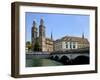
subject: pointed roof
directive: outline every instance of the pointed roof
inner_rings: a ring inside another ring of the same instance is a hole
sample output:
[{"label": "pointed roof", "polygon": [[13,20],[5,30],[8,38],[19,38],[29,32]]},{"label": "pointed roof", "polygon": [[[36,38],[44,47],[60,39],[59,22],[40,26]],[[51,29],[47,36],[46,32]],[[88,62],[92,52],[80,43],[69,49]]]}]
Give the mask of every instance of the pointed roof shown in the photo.
[{"label": "pointed roof", "polygon": [[51,40],[53,40],[52,31],[51,33]]},{"label": "pointed roof", "polygon": [[36,27],[36,20],[33,20],[33,27]]},{"label": "pointed roof", "polygon": [[82,37],[84,40],[84,33],[82,33]]},{"label": "pointed roof", "polygon": [[40,20],[40,25],[44,25],[44,23],[43,16]]}]

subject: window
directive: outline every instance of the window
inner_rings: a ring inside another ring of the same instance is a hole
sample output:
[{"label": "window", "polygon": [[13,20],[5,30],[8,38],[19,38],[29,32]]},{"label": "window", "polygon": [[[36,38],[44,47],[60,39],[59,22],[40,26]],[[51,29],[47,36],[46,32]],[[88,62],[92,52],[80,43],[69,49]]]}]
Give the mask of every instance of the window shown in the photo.
[{"label": "window", "polygon": [[73,42],[73,49],[76,49],[77,47],[77,42]]},{"label": "window", "polygon": [[69,46],[70,44],[70,49],[72,49],[72,42],[70,42],[70,43]]},{"label": "window", "polygon": [[77,42],[66,42],[66,48],[71,49],[76,49],[77,47]]},{"label": "window", "polygon": [[75,42],[73,42],[73,48],[76,48]]},{"label": "window", "polygon": [[68,43],[66,43],[66,48],[68,48]]}]

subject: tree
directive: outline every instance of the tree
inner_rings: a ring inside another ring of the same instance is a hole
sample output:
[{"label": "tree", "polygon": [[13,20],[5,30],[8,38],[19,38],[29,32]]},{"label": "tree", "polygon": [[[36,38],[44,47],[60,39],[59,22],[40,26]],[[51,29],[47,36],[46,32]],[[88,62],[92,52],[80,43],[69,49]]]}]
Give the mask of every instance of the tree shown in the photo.
[{"label": "tree", "polygon": [[30,41],[27,41],[26,44],[26,48],[28,48],[28,51],[32,50],[32,46]]},{"label": "tree", "polygon": [[32,50],[32,45],[30,45],[32,44],[28,45],[28,51]]},{"label": "tree", "polygon": [[40,46],[38,41],[36,40],[34,47],[34,51],[40,51]]},{"label": "tree", "polygon": [[26,43],[26,47],[31,44],[30,41],[27,41]]}]

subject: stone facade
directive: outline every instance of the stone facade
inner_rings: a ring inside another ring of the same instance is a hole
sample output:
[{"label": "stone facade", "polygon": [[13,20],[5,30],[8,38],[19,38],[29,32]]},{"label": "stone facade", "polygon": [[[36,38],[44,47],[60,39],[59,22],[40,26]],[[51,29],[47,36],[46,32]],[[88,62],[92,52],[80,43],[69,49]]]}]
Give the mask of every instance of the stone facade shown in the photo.
[{"label": "stone facade", "polygon": [[53,45],[53,41],[51,39],[47,38],[46,39],[46,47],[47,51],[52,52],[50,51],[54,51]]}]

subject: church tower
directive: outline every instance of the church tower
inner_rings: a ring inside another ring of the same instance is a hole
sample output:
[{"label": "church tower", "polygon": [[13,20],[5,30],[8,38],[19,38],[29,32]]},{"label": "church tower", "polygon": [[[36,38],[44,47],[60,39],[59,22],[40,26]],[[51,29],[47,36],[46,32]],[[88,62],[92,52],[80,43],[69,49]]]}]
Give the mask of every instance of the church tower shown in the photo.
[{"label": "church tower", "polygon": [[32,40],[32,49],[34,49],[34,47],[37,37],[38,31],[37,33],[37,28],[36,21],[34,19],[33,24],[31,31],[32,35],[31,34],[32,38],[31,36]]},{"label": "church tower", "polygon": [[45,33],[45,29],[44,22],[43,18],[41,18],[39,28],[39,39],[41,50],[42,51],[46,51],[46,44]]}]

